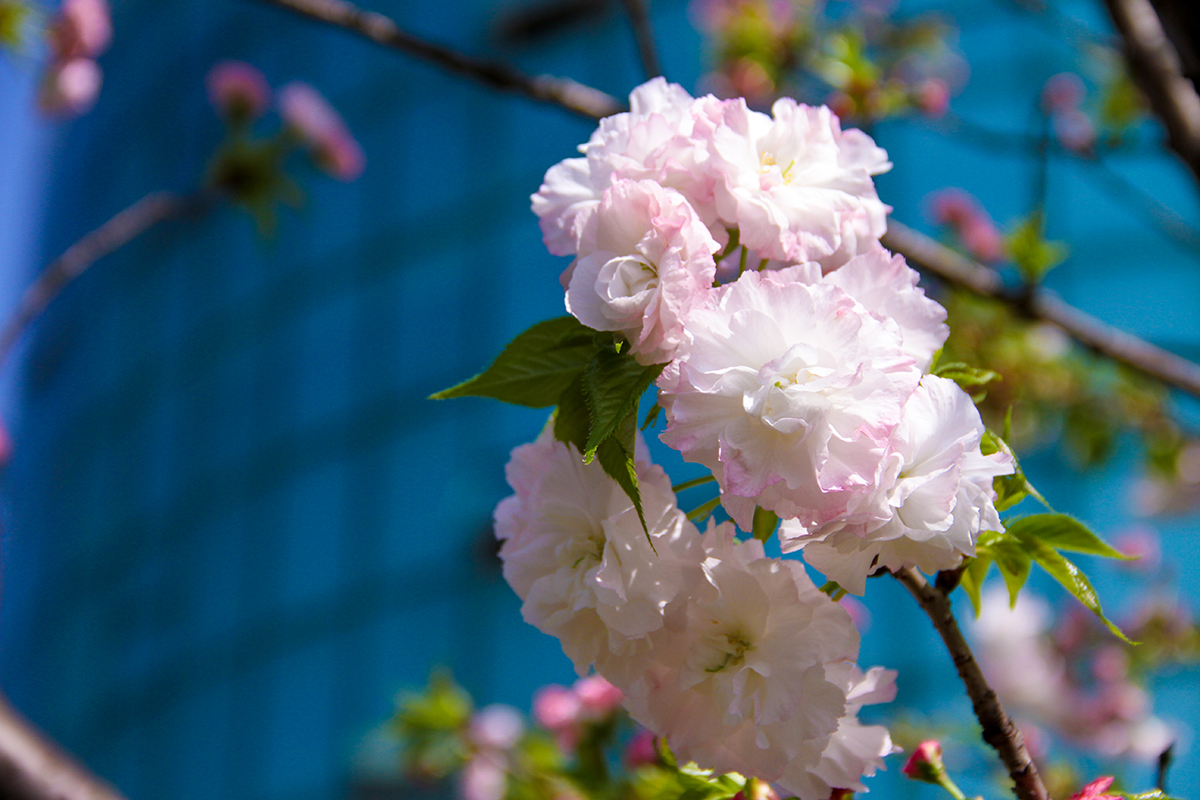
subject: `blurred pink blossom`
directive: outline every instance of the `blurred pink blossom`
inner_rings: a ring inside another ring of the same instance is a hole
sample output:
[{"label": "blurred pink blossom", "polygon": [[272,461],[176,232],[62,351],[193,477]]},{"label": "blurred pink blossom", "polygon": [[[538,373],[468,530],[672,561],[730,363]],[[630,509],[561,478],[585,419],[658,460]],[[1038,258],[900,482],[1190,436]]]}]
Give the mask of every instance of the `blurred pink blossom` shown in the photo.
[{"label": "blurred pink blossom", "polygon": [[95,61],[89,58],[76,58],[64,63],[55,62],[50,65],[43,79],[38,98],[39,106],[44,113],[60,116],[74,116],[84,113],[94,105],[102,83],[102,73]]},{"label": "blurred pink blossom", "polygon": [[552,684],[540,688],[535,694],[533,700],[533,715],[538,724],[550,731],[556,732],[575,725],[579,718],[582,705],[577,695],[568,687]]},{"label": "blurred pink blossom", "polygon": [[220,62],[210,69],[206,77],[206,86],[210,103],[224,117],[236,120],[251,120],[260,117],[265,111],[270,101],[270,86],[259,70],[245,62],[228,60]]},{"label": "blurred pink blossom", "polygon": [[614,712],[621,704],[624,699],[624,693],[598,674],[582,677],[574,684],[573,691],[579,702],[582,709],[586,711],[591,718],[598,719],[606,717]]},{"label": "blurred pink blossom", "polygon": [[654,765],[660,763],[660,759],[654,743],[655,737],[649,730],[639,729],[624,747],[623,758],[624,764],[631,770],[643,766]]},{"label": "blurred pink blossom", "polygon": [[309,147],[317,165],[332,176],[344,181],[351,181],[360,176],[365,165],[365,159],[360,146],[346,127],[344,121],[323,96],[312,87],[302,82],[293,82],[283,87],[279,94],[280,111],[286,123]]},{"label": "blurred pink blossom", "polygon": [[1114,781],[1113,777],[1110,776],[1106,777],[1102,777],[1086,785],[1077,793],[1071,796],[1070,800],[1121,800],[1120,795],[1109,795],[1105,793]]},{"label": "blurred pink blossom", "polygon": [[1054,114],[1051,122],[1053,133],[1060,144],[1066,149],[1077,152],[1084,152],[1089,151],[1095,142],[1096,136],[1095,129],[1090,117],[1079,108],[1072,108]]},{"label": "blurred pink blossom", "polygon": [[1055,75],[1048,79],[1043,88],[1041,96],[1042,107],[1047,113],[1055,114],[1070,110],[1076,109],[1082,101],[1086,90],[1081,78],[1074,73],[1064,72]]},{"label": "blurred pink blossom", "polygon": [[524,722],[519,712],[510,706],[499,704],[492,704],[476,712],[472,717],[470,723],[470,738],[477,748],[481,749],[502,751],[510,749],[515,746],[524,732]]},{"label": "blurred pink blossom", "polygon": [[1133,561],[1117,562],[1122,566],[1133,571],[1150,573],[1158,570],[1162,563],[1162,553],[1159,537],[1156,531],[1148,526],[1140,525],[1129,528],[1115,537],[1114,546],[1125,555],[1136,557]]},{"label": "blurred pink blossom", "polygon": [[918,107],[928,116],[936,118],[943,116],[949,108],[950,89],[946,81],[939,78],[931,78],[923,81],[916,87],[916,99]]},{"label": "blurred pink blossom", "polygon": [[948,227],[957,235],[961,243],[971,257],[986,263],[998,262],[1004,259],[1004,240],[991,218],[972,195],[959,188],[949,187],[930,194],[928,200],[930,214],[936,224]]},{"label": "blurred pink blossom", "polygon": [[49,43],[55,61],[67,62],[80,57],[93,59],[109,48],[112,37],[111,15],[106,0],[64,0],[57,15],[50,22]]}]

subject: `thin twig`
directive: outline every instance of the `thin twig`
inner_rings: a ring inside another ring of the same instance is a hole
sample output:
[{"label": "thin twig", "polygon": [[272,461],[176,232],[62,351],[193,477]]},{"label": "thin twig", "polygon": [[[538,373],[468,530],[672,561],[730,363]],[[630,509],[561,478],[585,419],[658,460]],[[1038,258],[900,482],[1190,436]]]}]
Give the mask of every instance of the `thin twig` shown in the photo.
[{"label": "thin twig", "polygon": [[[1029,316],[1055,323],[1082,344],[1103,355],[1200,398],[1200,366],[1107,325],[1044,292],[1025,293],[1008,290],[994,271],[972,262],[924,236],[892,220],[884,245],[947,281],[1014,306]],[[594,118],[624,110],[615,99],[599,91],[566,79],[525,76],[507,65],[479,61],[445,47],[428,43],[400,30],[392,20],[377,13],[365,11],[343,0],[258,0],[352,32],[383,45],[427,59],[433,63],[498,88],[510,90]]]},{"label": "thin twig", "polygon": [[1191,170],[1195,178],[1200,182],[1200,98],[1193,83],[1183,75],[1179,55],[1166,35],[1156,12],[1149,0],[1105,0],[1110,16],[1123,41],[1123,49],[1133,78],[1166,128],[1169,145]]},{"label": "thin twig", "polygon": [[630,18],[632,27],[634,32],[643,69],[648,79],[660,76],[662,72],[656,49],[651,25],[645,0],[622,0]]},{"label": "thin twig", "polygon": [[379,13],[364,10],[344,0],[259,0],[265,4],[281,7],[306,17],[342,28],[376,43],[423,59],[454,73],[470,77],[496,89],[515,92],[535,100],[553,103],[588,118],[597,119],[623,111],[623,105],[610,95],[567,78],[546,75],[530,76],[505,63],[482,60],[465,55],[445,46],[423,40],[401,29],[395,21]]},{"label": "thin twig", "polygon": [[97,260],[127,244],[160,222],[202,209],[212,199],[206,194],[182,195],[170,192],[154,192],[140,199],[79,240],[46,267],[31,286],[25,291],[16,310],[0,330],[0,365],[4,362],[27,327],[67,285],[84,273]]},{"label": "thin twig", "polygon": [[1022,735],[1004,711],[995,693],[988,684],[955,619],[949,598],[941,591],[929,585],[922,575],[912,567],[892,573],[911,593],[929,617],[942,639],[965,686],[976,716],[980,723],[984,740],[995,749],[1014,783],[1014,792],[1020,800],[1049,800],[1049,795],[1023,743]]},{"label": "thin twig", "polygon": [[91,773],[37,731],[0,696],[0,796],[9,800],[125,800],[119,793]]},{"label": "thin twig", "polygon": [[888,249],[903,254],[910,263],[954,285],[1013,306],[1026,316],[1055,324],[1079,343],[1099,354],[1200,399],[1200,366],[1132,335],[1119,330],[1073,307],[1047,291],[1031,287],[1020,290],[1009,289],[994,270],[969,260],[926,236],[890,219],[889,228],[881,241]]}]

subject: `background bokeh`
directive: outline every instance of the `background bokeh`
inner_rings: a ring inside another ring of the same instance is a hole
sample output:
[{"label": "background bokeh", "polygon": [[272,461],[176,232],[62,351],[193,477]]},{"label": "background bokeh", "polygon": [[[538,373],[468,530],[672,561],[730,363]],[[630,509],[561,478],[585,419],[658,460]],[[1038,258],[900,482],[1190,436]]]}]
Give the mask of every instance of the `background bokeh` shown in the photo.
[{"label": "background bokeh", "polygon": [[[195,187],[222,130],[204,96],[204,74],[219,59],[253,62],[277,85],[296,78],[311,82],[338,106],[366,152],[367,172],[349,185],[311,175],[303,208],[283,213],[273,237],[262,239],[249,216],[229,208],[162,226],[97,265],[52,305],[4,372],[2,410],[16,449],[0,480],[3,522],[0,684],[21,710],[134,800],[202,798],[292,800],[362,796],[385,790],[388,752],[372,731],[388,718],[396,691],[423,683],[432,665],[444,663],[481,702],[502,701],[526,708],[536,686],[573,677],[555,641],[526,625],[494,562],[489,513],[506,491],[502,467],[511,448],[536,436],[544,414],[473,399],[437,403],[424,398],[485,366],[513,334],[563,310],[557,276],[566,262],[546,254],[528,200],[549,165],[573,154],[593,123],[506,95],[249,0],[113,0],[115,44],[101,59],[106,83],[94,112],[72,122],[50,123],[35,116],[36,69],[30,59],[0,57],[0,308],[7,308],[40,265],[149,190]],[[1190,358],[1200,357],[1200,256],[1170,243],[1080,159],[1056,155],[1049,166],[1048,234],[1071,243],[1071,258],[1047,280],[1067,301]],[[1069,31],[1109,35],[1100,3],[1060,2],[1040,16],[1006,0],[966,0],[942,6],[957,21],[972,77],[951,106],[964,117],[998,130],[1022,131],[1045,78],[1080,65]],[[617,2],[553,33],[516,40],[497,36],[499,21],[534,5],[530,0],[451,0],[435,4],[380,0],[372,5],[422,36],[512,61],[528,71],[568,75],[622,97],[642,79],[632,35]],[[882,123],[872,132],[896,165],[877,185],[899,220],[927,229],[923,199],[940,186],[960,186],[981,197],[998,221],[1027,211],[1034,169],[1025,153],[991,148],[914,118]],[[900,704],[936,714],[966,714],[948,658],[900,586],[876,580],[866,597],[873,619],[861,661],[900,669]],[[1026,456],[1030,475],[1050,501],[1110,536],[1128,526],[1138,462],[1135,442],[1122,440],[1113,463],[1082,476],[1050,445]],[[654,0],[653,17],[666,76],[694,91],[707,62],[685,0]],[[1200,219],[1195,185],[1173,158],[1146,147],[1114,161],[1115,169],[1190,220]],[[1155,522],[1185,598],[1200,599],[1191,573],[1200,556],[1194,516]],[[1185,725],[1200,717],[1200,686],[1195,669],[1170,673],[1156,687],[1160,715]],[[1171,785],[1181,797],[1200,794],[1200,776],[1184,739]],[[1115,571],[1097,566],[1097,583],[1112,610],[1136,602]],[[882,796],[928,796],[937,790],[897,780],[897,760],[874,790]],[[664,447],[654,453],[678,481],[690,474]],[[1133,764],[1126,773],[1134,785],[1147,785],[1152,768]],[[902,16],[938,7],[915,1],[901,6]],[[1197,424],[1194,404],[1179,401],[1180,417]],[[1035,579],[1035,589],[1062,602],[1060,590]]]}]

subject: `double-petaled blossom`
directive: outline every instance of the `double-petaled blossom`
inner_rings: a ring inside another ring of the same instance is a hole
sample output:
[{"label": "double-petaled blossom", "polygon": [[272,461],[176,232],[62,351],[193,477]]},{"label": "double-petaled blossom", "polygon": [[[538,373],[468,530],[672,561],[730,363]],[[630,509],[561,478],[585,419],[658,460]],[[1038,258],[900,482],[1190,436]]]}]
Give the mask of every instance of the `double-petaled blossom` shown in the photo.
[{"label": "double-petaled blossom", "polygon": [[901,421],[894,430],[887,454],[880,464],[875,492],[882,501],[870,505],[883,511],[883,518],[848,524],[844,519],[809,529],[793,519],[781,524],[780,537],[785,552],[803,548],[805,560],[852,593],[863,594],[866,577],[877,569],[915,566],[927,572],[956,567],[964,556],[974,556],[976,538],[985,531],[1002,529],[994,504],[993,478],[1013,472],[1012,458],[1003,453],[983,455],[980,448],[984,427],[971,398],[951,380],[927,375],[905,405]]},{"label": "double-petaled blossom", "polygon": [[566,304],[569,311],[591,329],[623,332],[638,360],[647,364],[668,362],[683,339],[686,316],[706,299],[715,275],[714,251],[718,248],[708,230],[681,194],[651,181],[622,181],[607,188],[596,211],[590,216],[582,234],[578,258],[568,272]]},{"label": "double-petaled blossom", "polygon": [[521,612],[528,623],[559,638],[581,676],[608,651],[625,654],[636,650],[647,635],[663,626],[664,610],[683,587],[683,570],[674,545],[691,525],[676,504],[669,480],[660,467],[640,463],[638,477],[649,536],[643,529],[634,505],[596,460],[586,465],[575,448],[555,440],[548,427],[536,442],[516,449],[506,471],[515,494],[500,503],[496,511],[496,533],[503,543],[501,549],[505,578],[524,602]]},{"label": "double-petaled blossom", "polygon": [[721,485],[723,505],[743,528],[749,529],[755,505],[772,510],[782,518],[796,518],[807,529],[876,512],[862,506],[870,498],[890,437],[921,374],[898,329],[879,319],[838,286],[825,281],[787,281],[788,274],[747,272],[735,282],[720,288],[712,305],[693,312],[689,322],[689,342],[659,379],[660,401],[669,423],[661,438],[687,459],[708,466]]},{"label": "double-petaled blossom", "polygon": [[885,152],[859,129],[843,131],[836,116],[826,107],[810,107],[785,97],[774,104],[771,117],[749,109],[742,100],[728,102],[713,136],[711,169],[720,178],[715,184],[715,198],[720,219],[739,228],[742,243],[762,256],[796,262],[820,261],[830,268],[871,247],[885,231],[888,207],[878,199],[871,177],[891,169]]}]

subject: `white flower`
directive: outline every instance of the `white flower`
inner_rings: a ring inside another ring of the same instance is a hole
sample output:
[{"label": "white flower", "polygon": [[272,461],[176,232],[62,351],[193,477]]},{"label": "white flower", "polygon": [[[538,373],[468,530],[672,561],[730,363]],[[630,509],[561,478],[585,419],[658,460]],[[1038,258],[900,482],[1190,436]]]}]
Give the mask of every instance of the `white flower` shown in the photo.
[{"label": "white flower", "polygon": [[809,107],[784,97],[773,105],[773,118],[749,109],[741,99],[725,105],[722,121],[713,134],[713,154],[708,167],[718,179],[713,190],[720,219],[739,228],[742,243],[766,257],[792,261],[822,261],[828,269],[873,246],[886,229],[887,206],[878,199],[871,176],[891,169],[885,152],[860,130],[842,131],[837,117],[826,107]]},{"label": "white flower", "polygon": [[828,283],[783,282],[749,271],[736,281],[715,291],[715,305],[693,311],[688,326],[691,339],[659,379],[659,400],[670,423],[661,438],[687,459],[710,467],[721,486],[723,506],[747,530],[756,504],[812,528],[862,513],[875,520],[878,515],[861,505],[870,498],[887,444],[905,403],[921,377],[896,328],[883,323],[841,289]]},{"label": "white flower", "polygon": [[682,568],[671,546],[685,534],[686,516],[677,508],[669,480],[661,468],[640,462],[637,469],[646,521],[657,552],[652,548],[631,501],[596,461],[586,465],[574,448],[554,440],[549,425],[536,442],[515,449],[507,471],[515,495],[500,502],[495,518],[505,578],[524,602],[521,612],[527,622],[557,637],[582,676],[604,651],[625,652],[637,649],[639,639],[662,626],[664,609],[682,587]]},{"label": "white flower", "polygon": [[682,194],[651,181],[620,181],[609,187],[583,230],[579,258],[571,268],[566,301],[567,310],[592,329],[623,332],[639,362],[648,364],[669,362],[684,336],[684,322],[693,307],[702,303],[710,290],[715,270],[713,255],[718,246]]},{"label": "white flower", "polygon": [[952,381],[927,374],[906,404],[903,418],[893,433],[890,450],[880,469],[877,492],[886,497],[887,519],[881,522],[851,524],[841,520],[807,530],[801,523],[789,519],[781,525],[779,534],[785,553],[803,548],[805,560],[852,593],[863,594],[866,576],[883,566],[893,570],[912,565],[928,573],[957,566],[963,557],[974,555],[977,536],[986,530],[1002,530],[993,502],[992,478],[1014,471],[1011,458],[1000,452],[985,457],[979,450],[984,427],[971,398]]}]

